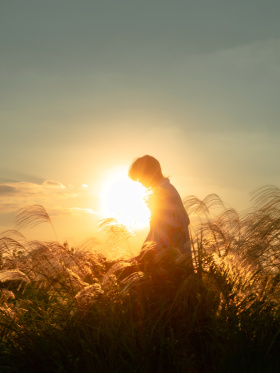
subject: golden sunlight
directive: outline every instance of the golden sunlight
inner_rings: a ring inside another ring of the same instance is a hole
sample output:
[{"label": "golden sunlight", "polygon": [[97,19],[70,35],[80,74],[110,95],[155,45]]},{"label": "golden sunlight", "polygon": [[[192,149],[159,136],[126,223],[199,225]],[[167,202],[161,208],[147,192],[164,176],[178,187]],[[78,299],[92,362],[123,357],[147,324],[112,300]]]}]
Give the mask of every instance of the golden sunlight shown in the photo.
[{"label": "golden sunlight", "polygon": [[117,168],[112,170],[109,175],[105,180],[100,194],[101,214],[103,218],[114,218],[121,224],[123,224],[129,228],[135,229],[139,229],[148,227],[149,223],[150,212],[144,200],[147,190],[140,184],[129,179],[127,175],[127,168]]}]

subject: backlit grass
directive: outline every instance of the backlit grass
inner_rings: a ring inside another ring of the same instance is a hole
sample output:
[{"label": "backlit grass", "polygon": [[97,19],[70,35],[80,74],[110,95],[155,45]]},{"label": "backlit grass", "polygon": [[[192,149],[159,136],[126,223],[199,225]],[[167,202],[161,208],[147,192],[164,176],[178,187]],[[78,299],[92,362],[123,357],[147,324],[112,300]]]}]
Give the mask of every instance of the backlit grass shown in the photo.
[{"label": "backlit grass", "polygon": [[[4,372],[221,372],[277,372],[280,368],[280,312],[279,308],[280,268],[280,190],[274,187],[266,187],[253,194],[252,209],[240,214],[232,209],[227,209],[216,195],[210,195],[203,202],[192,196],[184,202],[191,219],[194,213],[200,218],[199,226],[191,226],[193,257],[195,274],[191,274],[187,257],[177,248],[162,248],[153,243],[147,244],[139,258],[111,260],[95,250],[95,240],[80,247],[71,248],[67,243],[32,241],[28,242],[19,231],[3,232],[0,239],[1,259],[0,281],[1,285],[0,329],[1,337],[0,368]],[[49,217],[41,206],[20,211],[20,225],[43,220],[48,221]],[[114,233],[121,239],[129,239],[129,234],[117,226]]]}]

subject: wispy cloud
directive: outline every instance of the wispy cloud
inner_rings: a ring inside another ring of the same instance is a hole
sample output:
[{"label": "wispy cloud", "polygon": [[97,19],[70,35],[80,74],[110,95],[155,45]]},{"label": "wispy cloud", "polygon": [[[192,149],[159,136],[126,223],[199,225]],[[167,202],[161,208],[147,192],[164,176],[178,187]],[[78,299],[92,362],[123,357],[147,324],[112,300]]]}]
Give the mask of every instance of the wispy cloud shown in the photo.
[{"label": "wispy cloud", "polygon": [[50,180],[45,180],[43,183],[44,186],[48,186],[52,187],[65,189],[65,186],[61,183],[56,181]]},{"label": "wispy cloud", "polygon": [[13,186],[0,184],[0,196],[6,195],[13,194],[17,193],[17,189],[14,187]]},{"label": "wispy cloud", "polygon": [[[90,208],[92,197],[88,188],[66,186],[58,181],[50,180],[46,180],[41,184],[26,182],[18,182],[0,183],[0,215],[16,212],[20,208],[35,204],[41,204],[47,209],[49,213],[56,216],[61,215],[99,214]],[[88,206],[84,206],[86,205],[88,200]]]}]

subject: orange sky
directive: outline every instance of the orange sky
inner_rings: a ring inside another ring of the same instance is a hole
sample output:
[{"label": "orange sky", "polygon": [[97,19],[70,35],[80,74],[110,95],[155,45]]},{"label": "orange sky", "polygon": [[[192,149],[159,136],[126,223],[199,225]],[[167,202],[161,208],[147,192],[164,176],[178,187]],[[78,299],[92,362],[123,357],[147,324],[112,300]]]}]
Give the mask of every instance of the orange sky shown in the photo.
[{"label": "orange sky", "polygon": [[60,239],[82,240],[95,234],[100,216],[99,201],[107,174],[117,166],[127,168],[136,157],[149,154],[159,159],[164,173],[179,191],[182,197],[193,195],[202,198],[211,193],[216,193],[229,205],[241,211],[249,206],[250,192],[266,184],[280,185],[279,161],[280,33],[279,19],[280,3],[272,0],[260,1],[225,2],[221,0],[161,1],[160,6],[158,1],[80,1],[68,0],[40,2],[15,0],[1,4],[0,23],[0,122],[1,126],[0,151],[0,230],[14,228],[16,209],[31,204],[42,204],[49,211]]}]

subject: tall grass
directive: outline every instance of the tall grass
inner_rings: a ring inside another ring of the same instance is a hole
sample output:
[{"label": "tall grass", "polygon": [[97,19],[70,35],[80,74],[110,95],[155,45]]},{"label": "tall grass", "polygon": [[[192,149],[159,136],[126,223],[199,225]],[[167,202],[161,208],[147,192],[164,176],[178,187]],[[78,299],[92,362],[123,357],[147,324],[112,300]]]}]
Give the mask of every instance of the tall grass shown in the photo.
[{"label": "tall grass", "polygon": [[[73,249],[68,243],[32,241],[28,242],[19,231],[4,231],[0,238],[1,267],[0,274],[1,296],[0,319],[1,347],[0,360],[0,372],[210,372],[278,372],[280,368],[279,350],[280,346],[280,273],[279,269],[280,191],[277,187],[264,187],[252,195],[252,208],[241,214],[232,209],[227,209],[217,195],[210,195],[202,201],[192,196],[185,200],[185,206],[191,218],[193,213],[199,217],[199,225],[191,227],[193,259],[196,274],[190,271],[189,261],[179,248],[163,248],[153,242],[146,244],[138,258],[111,260],[94,250],[101,243],[93,240]],[[130,233],[120,226],[115,226],[111,220],[100,223],[109,236],[106,246],[111,242],[117,247],[119,240],[128,239]],[[38,221],[51,221],[42,206],[21,211],[19,216],[20,224],[34,224],[38,214]]]}]

